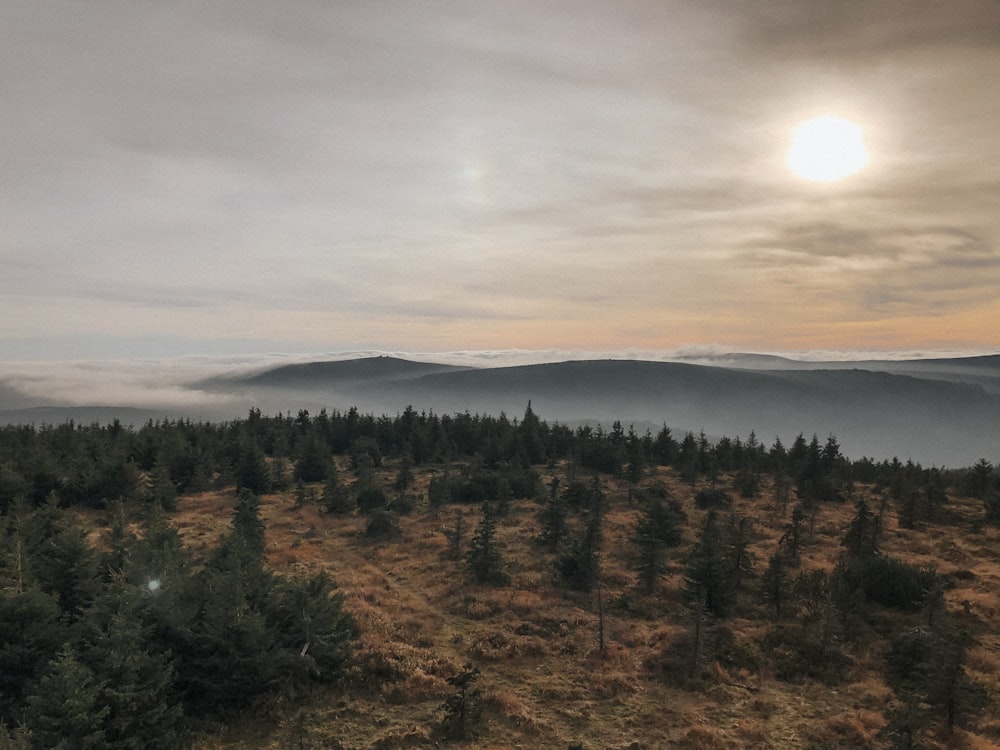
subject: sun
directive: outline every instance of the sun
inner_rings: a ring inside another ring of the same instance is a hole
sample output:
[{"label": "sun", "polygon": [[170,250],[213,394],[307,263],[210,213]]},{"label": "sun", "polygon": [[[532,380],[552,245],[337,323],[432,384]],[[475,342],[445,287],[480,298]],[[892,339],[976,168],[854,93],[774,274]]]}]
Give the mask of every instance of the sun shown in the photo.
[{"label": "sun", "polygon": [[827,115],[804,121],[796,128],[787,158],[788,167],[797,175],[805,179],[818,182],[831,182],[859,172],[868,163],[868,152],[862,138],[862,127],[847,119]]}]

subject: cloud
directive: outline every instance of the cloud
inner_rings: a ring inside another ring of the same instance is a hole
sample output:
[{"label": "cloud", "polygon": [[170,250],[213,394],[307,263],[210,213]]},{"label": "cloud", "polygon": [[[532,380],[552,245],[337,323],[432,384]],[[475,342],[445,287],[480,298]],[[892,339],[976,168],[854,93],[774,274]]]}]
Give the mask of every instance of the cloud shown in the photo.
[{"label": "cloud", "polygon": [[[456,5],[450,2],[357,4],[304,0],[288,6],[256,0],[151,5],[50,0],[0,7],[0,158],[3,163],[0,309],[15,339],[110,336],[276,341],[325,347],[504,347],[572,347],[669,345],[767,330],[776,347],[788,345],[785,301],[797,290],[829,290],[850,318],[926,295],[946,306],[978,298],[996,275],[990,253],[1000,240],[995,208],[1000,189],[995,82],[1000,72],[996,0],[852,2],[574,2]],[[787,137],[798,118],[839,106],[861,121],[872,144],[872,165],[850,185],[820,193],[793,181],[782,164]],[[874,287],[864,275],[897,272]]]},{"label": "cloud", "polygon": [[1000,42],[1000,6],[993,0],[959,0],[945,4],[931,0],[914,0],[872,3],[864,0],[814,0],[806,4],[792,0],[771,0],[746,6],[738,16],[745,39],[763,54],[834,58],[849,65],[860,60],[891,57],[903,52],[975,47],[996,48]]},{"label": "cloud", "polygon": [[773,235],[747,243],[738,257],[742,265],[766,273],[789,275],[804,286],[847,297],[847,306],[858,305],[870,313],[888,315],[925,313],[934,314],[965,308],[992,299],[1000,279],[1000,254],[987,238],[962,227],[942,226],[907,227],[891,226],[869,229],[821,223],[786,227],[776,230]]}]

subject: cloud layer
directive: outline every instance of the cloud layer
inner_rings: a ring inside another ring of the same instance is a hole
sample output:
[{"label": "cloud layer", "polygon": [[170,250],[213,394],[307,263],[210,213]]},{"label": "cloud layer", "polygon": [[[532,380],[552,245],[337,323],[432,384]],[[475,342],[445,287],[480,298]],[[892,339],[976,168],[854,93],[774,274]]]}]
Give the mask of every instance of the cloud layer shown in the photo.
[{"label": "cloud layer", "polygon": [[[988,347],[997,343],[1000,228],[1000,96],[1000,4],[992,0],[857,2],[575,2],[502,4],[266,2],[135,4],[41,0],[0,7],[0,158],[6,178],[0,186],[0,359],[165,355],[187,346],[189,351],[317,351],[364,348],[434,351],[497,349],[665,350],[695,341],[746,349]],[[822,187],[798,181],[783,165],[790,135],[798,121],[826,111],[852,118],[863,126],[872,164],[855,178]]]}]

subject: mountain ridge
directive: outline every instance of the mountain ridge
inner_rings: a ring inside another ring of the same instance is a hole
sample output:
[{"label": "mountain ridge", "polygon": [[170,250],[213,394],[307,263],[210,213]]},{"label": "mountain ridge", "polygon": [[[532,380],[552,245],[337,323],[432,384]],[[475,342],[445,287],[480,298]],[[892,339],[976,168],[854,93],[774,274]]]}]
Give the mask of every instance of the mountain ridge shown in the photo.
[{"label": "mountain ridge", "polygon": [[[366,412],[398,413],[408,406],[445,413],[466,412],[519,414],[530,400],[536,413],[548,421],[573,422],[584,420],[667,425],[676,430],[745,436],[754,431],[759,438],[789,441],[799,434],[835,435],[850,456],[911,459],[936,465],[967,465],[996,452],[1000,439],[1000,396],[985,385],[1000,385],[987,377],[987,383],[970,381],[955,366],[936,378],[926,373],[862,368],[856,362],[830,369],[757,369],[643,360],[594,359],[488,368],[447,368],[386,380],[353,381],[312,379],[300,396],[328,407],[354,405]],[[257,377],[244,383],[258,399],[289,394],[289,389],[262,390],[272,380]],[[230,381],[230,387],[241,388],[239,381]]]}]

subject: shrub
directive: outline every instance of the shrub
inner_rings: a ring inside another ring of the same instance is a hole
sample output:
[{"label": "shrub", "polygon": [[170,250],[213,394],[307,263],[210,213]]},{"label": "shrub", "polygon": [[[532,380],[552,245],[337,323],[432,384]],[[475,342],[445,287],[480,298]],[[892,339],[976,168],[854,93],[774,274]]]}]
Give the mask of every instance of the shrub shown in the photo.
[{"label": "shrub", "polygon": [[869,602],[904,611],[917,611],[922,607],[931,591],[938,585],[939,577],[932,568],[919,568],[892,557],[875,556],[852,560],[848,563],[842,562],[837,569],[837,577],[848,590],[859,590]]},{"label": "shrub", "polygon": [[731,505],[731,499],[729,495],[725,490],[718,488],[700,490],[695,497],[695,504],[699,509],[708,510],[721,510],[728,509]]}]

